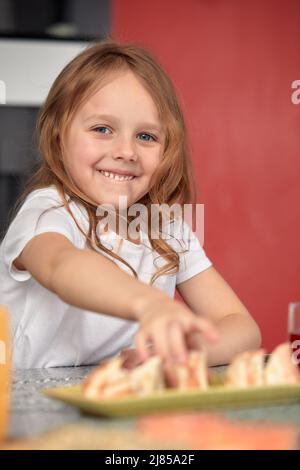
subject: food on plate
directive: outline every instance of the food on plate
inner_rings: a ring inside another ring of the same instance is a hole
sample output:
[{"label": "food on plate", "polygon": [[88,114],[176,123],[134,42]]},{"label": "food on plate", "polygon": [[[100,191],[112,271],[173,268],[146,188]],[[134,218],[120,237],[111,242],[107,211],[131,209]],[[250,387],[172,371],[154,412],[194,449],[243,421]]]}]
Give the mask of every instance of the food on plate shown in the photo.
[{"label": "food on plate", "polygon": [[127,373],[128,379],[130,383],[130,387],[132,391],[132,393],[140,395],[145,395],[160,391],[165,388],[164,381],[162,366],[162,360],[157,356],[153,356],[144,363],[133,369]]},{"label": "food on plate", "polygon": [[166,385],[171,388],[176,388],[181,390],[195,388],[203,390],[208,389],[208,371],[206,355],[204,351],[191,351],[188,356],[186,364],[178,364],[167,362],[164,364],[164,368]]},{"label": "food on plate", "polygon": [[[120,397],[134,395],[142,396],[159,392],[168,388],[173,388],[184,389],[195,388],[206,389],[208,386],[208,370],[205,353],[193,351],[189,353],[186,365],[179,365],[163,363],[162,359],[157,356],[152,356],[142,364],[134,368],[129,370],[123,367],[123,359],[119,356],[100,365],[83,383],[83,393],[85,397],[90,399]],[[175,379],[175,385],[169,379],[171,374]]]},{"label": "food on plate", "polygon": [[241,353],[236,356],[228,367],[225,374],[225,385],[229,386],[233,386],[241,388],[247,388],[253,386],[260,386],[264,384],[264,350],[261,349],[257,351],[249,351]]},{"label": "food on plate", "polygon": [[289,343],[283,343],[276,347],[270,356],[266,366],[264,363],[264,351],[262,350],[245,352],[237,355],[233,360],[226,370],[224,384],[231,387],[244,388],[266,385],[276,385],[300,383],[300,376],[297,366],[293,364],[291,347]]},{"label": "food on plate", "polygon": [[161,360],[158,356],[153,356],[143,364],[131,370],[128,370],[122,367],[123,363],[121,357],[114,358],[102,365],[102,364],[87,378],[83,384],[83,393],[86,397],[91,399],[100,398],[119,397],[131,395],[145,395],[162,390],[164,387],[164,382],[161,364]]},{"label": "food on plate", "polygon": [[299,371],[297,365],[293,363],[292,358],[292,354],[291,347],[289,343],[284,343],[276,347],[269,359],[265,368],[264,373],[264,383],[268,385],[291,384],[299,382]]},{"label": "food on plate", "polygon": [[[132,396],[144,396],[161,392],[170,388],[181,390],[187,390],[191,389],[206,390],[211,386],[209,378],[209,369],[207,365],[207,357],[205,351],[190,351],[185,364],[177,364],[164,360],[157,356],[153,356],[137,367],[130,369],[124,367],[124,359],[120,356],[111,359],[103,363],[93,371],[83,384],[83,395],[90,399],[97,399]],[[224,375],[223,386],[244,389],[261,386],[300,383],[300,375],[297,367],[292,361],[292,351],[289,343],[284,343],[276,347],[265,366],[265,351],[261,349],[254,351],[248,351],[238,354],[228,367]]]},{"label": "food on plate", "polygon": [[96,398],[102,395],[107,395],[111,394],[112,389],[114,394],[118,394],[122,390],[126,389],[126,379],[127,375],[125,370],[122,367],[122,359],[119,357],[115,357],[111,359],[102,363],[100,367],[99,367],[88,376],[83,385],[83,392],[86,397],[91,399]]}]

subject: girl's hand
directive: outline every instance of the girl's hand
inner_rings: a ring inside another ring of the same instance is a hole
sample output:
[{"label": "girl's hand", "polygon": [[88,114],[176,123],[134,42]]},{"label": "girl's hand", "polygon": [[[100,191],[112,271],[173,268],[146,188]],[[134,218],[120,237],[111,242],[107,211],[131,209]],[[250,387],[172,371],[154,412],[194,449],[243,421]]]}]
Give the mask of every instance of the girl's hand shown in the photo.
[{"label": "girl's hand", "polygon": [[171,299],[165,295],[158,295],[148,299],[140,300],[136,312],[137,318],[140,324],[140,328],[135,337],[136,346],[142,362],[146,360],[149,356],[148,344],[151,344],[153,353],[158,355],[165,359],[170,359],[180,363],[185,363],[189,347],[188,344],[188,337],[193,333],[201,333],[205,339],[212,342],[217,340],[219,336],[216,328],[211,322],[196,315],[186,306],[175,300]]},{"label": "girl's hand", "polygon": [[122,366],[126,369],[130,370],[136,367],[142,363],[141,357],[137,349],[133,348],[126,348],[121,351],[119,355],[123,361]]},{"label": "girl's hand", "polygon": [[[119,355],[123,361],[122,366],[123,367],[129,370],[134,368],[142,364],[144,362],[143,361],[140,354],[136,348],[124,348],[119,354]],[[150,345],[147,349],[148,351],[148,357],[153,355],[153,349]]]}]

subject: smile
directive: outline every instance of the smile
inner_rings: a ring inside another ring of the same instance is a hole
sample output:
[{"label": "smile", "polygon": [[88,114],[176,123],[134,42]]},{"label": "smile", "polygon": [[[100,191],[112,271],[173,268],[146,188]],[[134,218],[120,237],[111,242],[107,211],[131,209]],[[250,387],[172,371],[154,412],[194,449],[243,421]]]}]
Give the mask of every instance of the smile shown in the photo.
[{"label": "smile", "polygon": [[109,172],[101,170],[100,169],[100,173],[107,178],[113,180],[118,181],[120,182],[133,180],[135,177],[136,176],[131,176],[119,175]]}]

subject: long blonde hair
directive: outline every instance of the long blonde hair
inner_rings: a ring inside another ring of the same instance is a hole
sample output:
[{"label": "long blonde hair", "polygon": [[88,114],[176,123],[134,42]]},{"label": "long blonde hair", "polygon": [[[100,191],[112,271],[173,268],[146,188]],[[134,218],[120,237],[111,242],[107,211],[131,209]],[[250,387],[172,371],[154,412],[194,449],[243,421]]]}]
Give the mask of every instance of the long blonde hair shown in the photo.
[{"label": "long blonde hair", "polygon": [[[131,70],[142,82],[156,104],[159,116],[166,128],[165,146],[162,159],[151,180],[148,193],[138,202],[150,209],[151,204],[177,204],[196,203],[196,189],[187,142],[184,119],[171,80],[150,53],[139,46],[132,44],[122,44],[109,39],[89,46],[66,66],[55,80],[40,112],[37,124],[38,145],[42,160],[37,170],[30,179],[15,208],[15,214],[31,191],[55,185],[66,208],[85,237],[87,246],[92,249],[98,248],[126,265],[138,277],[136,271],[123,259],[102,244],[96,229],[97,224],[96,207],[73,183],[68,177],[63,164],[62,151],[65,134],[76,112],[83,102],[99,89],[108,74],[120,71],[123,68]],[[155,279],[164,274],[175,274],[179,268],[179,256],[162,237],[152,238],[149,234],[149,240],[153,249],[168,262],[152,276],[150,283],[154,283]],[[78,202],[84,206],[88,214],[89,228],[87,233],[80,227],[70,208],[70,201]]]}]

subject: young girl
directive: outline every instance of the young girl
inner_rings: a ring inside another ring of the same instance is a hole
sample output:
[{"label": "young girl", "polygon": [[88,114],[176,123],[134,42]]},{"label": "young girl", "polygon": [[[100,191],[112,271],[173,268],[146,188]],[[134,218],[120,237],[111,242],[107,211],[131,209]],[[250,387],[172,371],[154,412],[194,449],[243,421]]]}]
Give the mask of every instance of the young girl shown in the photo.
[{"label": "young girl", "polygon": [[[13,357],[15,368],[30,368],[95,364],[135,344],[137,357],[143,362],[151,352],[184,363],[188,349],[206,347],[210,365],[226,363],[239,351],[260,347],[260,331],[246,309],[212,265],[188,224],[184,223],[183,239],[186,249],[174,238],[155,237],[141,229],[138,238],[120,236],[118,229],[98,229],[103,217],[97,210],[109,203],[120,215],[120,197],[127,197],[127,208],[138,202],[148,209],[154,204],[184,204],[190,202],[192,182],[183,117],[170,80],[149,53],[139,47],[107,41],[89,47],[66,66],[53,84],[40,115],[38,126],[42,162],[27,187],[1,246],[0,283],[0,301],[10,309],[13,338]],[[187,305],[173,300],[176,287]]]}]

